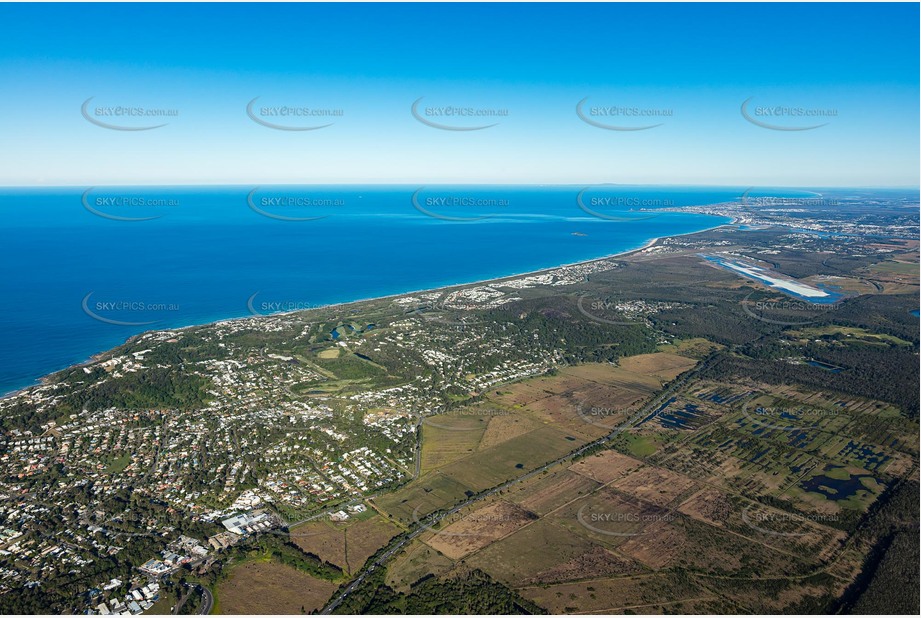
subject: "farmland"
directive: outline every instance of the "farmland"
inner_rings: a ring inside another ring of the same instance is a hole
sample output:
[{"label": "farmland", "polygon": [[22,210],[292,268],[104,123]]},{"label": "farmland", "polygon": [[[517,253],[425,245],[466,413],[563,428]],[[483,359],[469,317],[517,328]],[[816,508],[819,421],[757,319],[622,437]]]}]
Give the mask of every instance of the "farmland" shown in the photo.
[{"label": "farmland", "polygon": [[369,516],[360,516],[341,523],[324,520],[313,521],[294,528],[290,531],[290,539],[304,551],[317,556],[322,560],[338,566],[346,573],[353,572],[362,566],[367,559],[399,532],[397,527],[372,512]]},{"label": "farmland", "polygon": [[[461,568],[476,568],[547,610],[555,612],[777,611],[790,606],[805,606],[842,591],[838,580],[824,573],[853,573],[860,566],[847,544],[849,534],[890,485],[910,471],[917,452],[917,430],[883,402],[791,385],[779,388],[751,381],[721,382],[695,378],[610,442],[614,447],[547,470],[459,512],[421,535],[395,558],[387,580],[399,588],[428,575],[444,578]],[[509,384],[487,394],[480,411],[437,417],[437,427],[424,431],[423,453],[427,475],[377,504],[400,521],[444,508],[515,475],[532,467],[560,455],[559,436],[569,436],[572,448],[615,428],[663,385],[697,364],[692,352],[717,348],[698,342],[668,351],[623,358],[616,364],[585,364],[567,368],[557,374]],[[483,443],[498,418],[505,428],[500,439]],[[724,582],[741,580],[749,584],[728,586]]]},{"label": "farmland", "polygon": [[218,587],[219,608],[223,614],[298,614],[309,613],[320,608],[328,597],[336,588],[337,584],[312,577],[291,567],[270,561],[250,561],[235,567],[229,578]]}]

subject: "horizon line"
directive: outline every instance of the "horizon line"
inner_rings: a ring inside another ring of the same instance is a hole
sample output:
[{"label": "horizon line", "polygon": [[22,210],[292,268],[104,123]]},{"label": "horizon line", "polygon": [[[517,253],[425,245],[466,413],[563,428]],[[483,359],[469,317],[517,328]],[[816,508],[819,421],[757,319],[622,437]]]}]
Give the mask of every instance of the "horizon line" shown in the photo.
[{"label": "horizon line", "polygon": [[744,187],[794,189],[877,189],[921,191],[921,185],[858,185],[752,184],[748,183],[728,184],[644,183],[583,182],[549,183],[503,182],[440,182],[352,181],[346,182],[279,182],[225,183],[213,182],[191,183],[154,183],[34,184],[0,185],[0,189],[38,189],[102,187],[135,188],[162,187],[241,187],[264,186],[405,186],[409,187],[430,186],[503,186],[550,187],[600,187],[605,186],[618,187],[686,187],[729,188]]}]

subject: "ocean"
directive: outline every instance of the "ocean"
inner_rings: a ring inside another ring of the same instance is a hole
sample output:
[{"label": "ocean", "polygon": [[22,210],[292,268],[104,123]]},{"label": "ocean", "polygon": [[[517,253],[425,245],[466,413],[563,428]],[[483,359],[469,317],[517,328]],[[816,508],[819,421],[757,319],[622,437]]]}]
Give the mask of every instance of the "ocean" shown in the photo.
[{"label": "ocean", "polygon": [[0,188],[0,256],[4,310],[0,314],[0,394],[34,384],[41,376],[85,360],[147,330],[202,324],[223,319],[319,306],[518,274],[635,249],[656,237],[691,233],[728,223],[724,217],[666,212],[652,216],[642,209],[736,201],[744,188],[654,187],[428,186],[295,186],[172,187]]}]

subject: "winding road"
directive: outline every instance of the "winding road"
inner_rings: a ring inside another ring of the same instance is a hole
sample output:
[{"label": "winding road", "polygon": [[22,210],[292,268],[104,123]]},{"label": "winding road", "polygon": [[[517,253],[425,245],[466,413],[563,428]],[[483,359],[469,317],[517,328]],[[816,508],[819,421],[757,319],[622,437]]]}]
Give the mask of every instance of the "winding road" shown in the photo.
[{"label": "winding road", "polygon": [[198,612],[199,615],[206,615],[210,613],[213,606],[214,599],[212,593],[207,587],[199,586],[202,596],[202,602]]}]

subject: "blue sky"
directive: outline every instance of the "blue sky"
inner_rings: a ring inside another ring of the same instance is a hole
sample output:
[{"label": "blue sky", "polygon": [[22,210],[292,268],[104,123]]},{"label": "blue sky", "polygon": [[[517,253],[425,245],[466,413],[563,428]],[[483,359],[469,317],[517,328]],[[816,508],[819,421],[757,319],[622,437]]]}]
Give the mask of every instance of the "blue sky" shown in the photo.
[{"label": "blue sky", "polygon": [[[7,26],[0,42],[0,185],[327,183],[616,183],[823,186],[917,186],[919,182],[918,4],[514,5],[67,5],[0,5],[0,20]],[[281,106],[342,111],[338,117],[259,117],[289,126],[333,125],[313,131],[282,131],[263,126],[246,116],[246,105],[259,96],[255,109]],[[99,109],[119,106],[177,110],[178,116],[151,119],[102,116]],[[446,106],[508,114],[484,119],[432,115]],[[104,128],[82,117],[81,105],[92,96],[87,112],[93,119],[125,128],[167,124],[151,131],[123,131]],[[457,128],[499,124],[474,131],[445,130],[426,125],[411,114],[411,105],[422,97],[417,114],[432,122]],[[577,116],[576,105],[584,99],[583,116],[622,129],[660,124],[650,129],[626,131],[595,127]],[[653,116],[627,116],[625,110],[641,110]],[[740,113],[745,100],[750,120]]]}]

